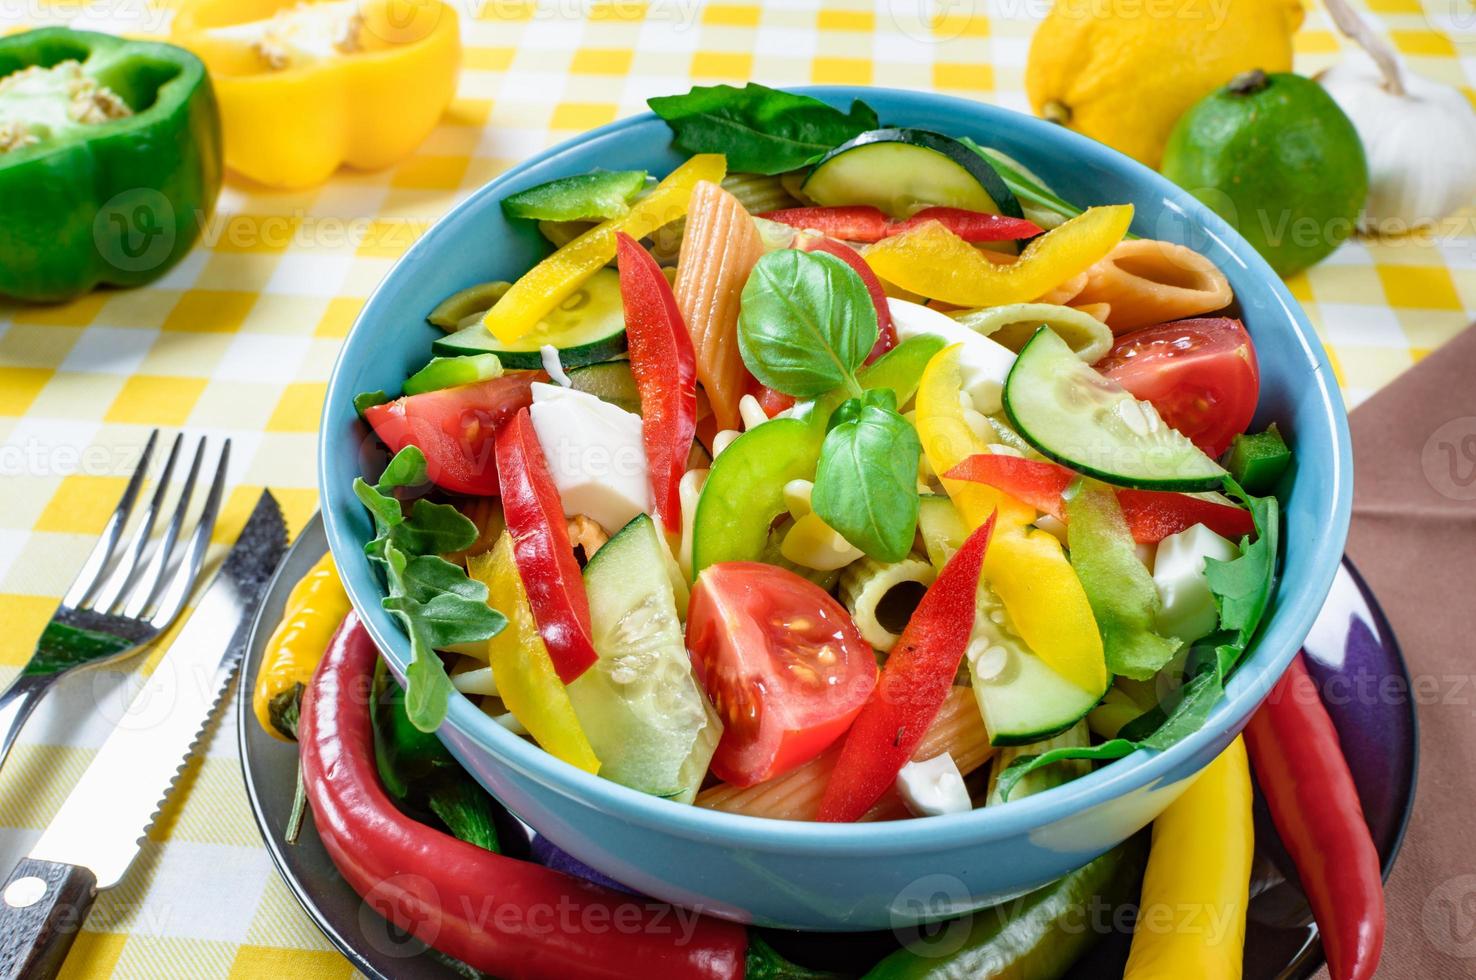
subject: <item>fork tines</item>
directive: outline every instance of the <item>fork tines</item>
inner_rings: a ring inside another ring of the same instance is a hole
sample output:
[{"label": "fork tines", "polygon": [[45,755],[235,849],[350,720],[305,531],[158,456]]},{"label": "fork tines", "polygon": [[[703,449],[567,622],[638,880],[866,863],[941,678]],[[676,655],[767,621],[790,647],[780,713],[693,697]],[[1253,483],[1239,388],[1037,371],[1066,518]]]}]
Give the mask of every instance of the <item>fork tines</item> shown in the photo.
[{"label": "fork tines", "polygon": [[182,608],[203,563],[219,509],[229,458],[231,441],[227,438],[221,447],[204,503],[180,555],[176,554],[206,450],[206,438],[200,437],[178,494],[173,513],[161,535],[154,536],[155,526],[171,490],[185,437],[177,433],[155,482],[154,491],[125,546],[123,539],[148,471],[160,431],[151,432],[117,507],[61,603],[63,607],[116,615],[147,622],[162,630]]}]

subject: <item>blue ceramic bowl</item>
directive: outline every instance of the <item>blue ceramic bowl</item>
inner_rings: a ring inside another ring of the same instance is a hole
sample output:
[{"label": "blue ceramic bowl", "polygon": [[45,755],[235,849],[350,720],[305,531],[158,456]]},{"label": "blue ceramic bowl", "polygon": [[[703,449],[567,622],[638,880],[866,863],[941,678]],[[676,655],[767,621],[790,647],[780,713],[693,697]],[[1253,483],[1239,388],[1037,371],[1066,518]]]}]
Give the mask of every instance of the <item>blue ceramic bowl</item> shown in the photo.
[{"label": "blue ceramic bowl", "polygon": [[[1346,417],[1330,366],[1305,317],[1280,280],[1240,236],[1194,198],[1147,168],[1091,140],[1021,114],[956,98],[884,89],[821,87],[805,91],[840,106],[862,96],[885,121],[974,138],[1018,158],[1068,199],[1084,204],[1133,203],[1138,234],[1185,243],[1206,255],[1228,275],[1258,350],[1263,380],[1258,423],[1276,420],[1296,450],[1296,465],[1283,484],[1285,559],[1271,617],[1204,728],[1163,753],[1140,752],[1062,787],[997,808],[928,819],[843,826],[766,820],[710,811],[654,798],[579,771],[499,727],[469,701],[455,698],[440,735],[459,759],[504,804],[563,849],[597,870],[653,896],[738,919],[807,930],[857,930],[895,927],[963,912],[1021,893],[1066,873],[1145,826],[1228,744],[1300,646],[1329,590],[1343,550],[1350,515],[1351,463]],[[480,189],[433,227],[398,263],[368,302],[341,351],[327,394],[320,439],[321,500],[329,541],[352,600],[398,674],[408,661],[408,642],[380,605],[382,582],[361,551],[372,532],[369,517],[350,492],[369,441],[350,401],[357,391],[397,390],[407,373],[425,363],[435,331],[423,317],[444,296],[478,281],[516,278],[547,251],[535,230],[505,221],[498,203],[505,195],[556,177],[602,168],[667,173],[680,162],[664,123],[648,113],[603,127],[534,158]]]}]

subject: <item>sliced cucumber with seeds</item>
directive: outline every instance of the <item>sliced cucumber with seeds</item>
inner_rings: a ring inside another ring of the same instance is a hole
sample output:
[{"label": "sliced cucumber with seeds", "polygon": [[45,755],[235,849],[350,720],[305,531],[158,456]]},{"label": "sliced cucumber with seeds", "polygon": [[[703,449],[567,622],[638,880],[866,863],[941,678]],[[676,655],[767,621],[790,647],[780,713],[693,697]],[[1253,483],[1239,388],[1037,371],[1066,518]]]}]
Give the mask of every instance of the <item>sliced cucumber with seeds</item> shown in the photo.
[{"label": "sliced cucumber with seeds", "polygon": [[811,169],[801,188],[805,196],[822,206],[873,205],[893,218],[906,218],[926,206],[945,206],[1022,218],[1021,206],[1002,178],[984,158],[955,139],[925,130],[892,128],[869,131],[829,152]]},{"label": "sliced cucumber with seeds", "polygon": [[558,349],[561,363],[566,369],[607,361],[624,353],[626,349],[625,323],[617,271],[602,268],[526,335],[511,345],[498,340],[479,322],[434,341],[432,347],[434,353],[443,356],[483,353],[497,353],[505,367],[512,369],[538,369],[542,367],[541,348],[550,344]]},{"label": "sliced cucumber with seeds", "polygon": [[639,392],[627,361],[609,361],[567,371],[571,387],[595,396],[634,414],[641,414],[641,404]]},{"label": "sliced cucumber with seeds", "polygon": [[1003,401],[1008,418],[1018,433],[1041,453],[1077,471],[1113,485],[1145,489],[1191,491],[1216,489],[1221,486],[1227,471],[1164,421],[1150,403],[1137,400],[1130,393],[1086,364],[1049,328],[1041,327],[1020,352],[1006,380]]},{"label": "sliced cucumber with seeds", "polygon": [[589,601],[592,638],[600,659],[567,688],[579,721],[601,763],[600,776],[637,790],[687,803],[695,798],[721,734],[721,725],[692,673],[667,563],[666,548],[651,517],[640,514],[593,554],[582,573]]}]

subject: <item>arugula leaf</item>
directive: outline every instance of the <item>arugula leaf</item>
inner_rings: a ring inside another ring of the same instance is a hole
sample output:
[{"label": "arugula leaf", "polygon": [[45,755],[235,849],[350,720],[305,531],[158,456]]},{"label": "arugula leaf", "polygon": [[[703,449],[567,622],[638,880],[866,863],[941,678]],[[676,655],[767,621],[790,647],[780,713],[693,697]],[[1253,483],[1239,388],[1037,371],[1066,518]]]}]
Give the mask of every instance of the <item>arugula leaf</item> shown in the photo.
[{"label": "arugula leaf", "polygon": [[1152,677],[1169,662],[1182,645],[1178,639],[1158,634],[1155,621],[1161,605],[1157,589],[1143,562],[1136,555],[1133,539],[1114,492],[1097,482],[1078,479],[1066,494],[1067,528],[1071,566],[1079,578],[1102,634],[1107,666],[1110,672],[1142,681]]},{"label": "arugula leaf", "polygon": [[389,402],[391,398],[382,390],[376,390],[371,392],[366,392],[355,395],[353,399],[353,404],[356,411],[361,417],[368,408]]},{"label": "arugula leaf", "polygon": [[843,261],[827,253],[784,249],[765,254],[755,266],[743,289],[737,333],[740,353],[750,372],[769,388],[801,398],[815,397],[844,385],[854,397],[863,394],[854,374],[876,342],[878,330],[876,310],[859,275]]},{"label": "arugula leaf", "polygon": [[455,552],[470,546],[477,539],[477,526],[452,506],[420,499],[411,504],[408,517],[392,490],[426,484],[426,460],[418,448],[408,445],[389,462],[376,486],[356,478],[352,489],[374,518],[377,534],[365,547],[366,554],[384,567],[387,589],[381,606],[400,620],[411,643],[412,655],[406,674],[406,710],[411,721],[420,731],[432,732],[443,722],[453,688],[435,649],[462,643],[478,642],[496,635],[506,624],[505,616],[488,606],[486,586],[469,578],[463,569],[439,557],[442,552]]},{"label": "arugula leaf", "polygon": [[812,496],[813,510],[825,523],[874,560],[891,563],[905,558],[913,544],[920,503],[916,484],[921,445],[914,428],[890,406],[854,398],[838,411],[838,415],[850,405],[859,404],[847,419],[830,429],[822,445]]},{"label": "arugula leaf", "polygon": [[1141,748],[1164,750],[1201,727],[1223,694],[1226,680],[1238,666],[1263,619],[1274,589],[1280,534],[1278,501],[1273,497],[1256,498],[1249,495],[1234,481],[1227,478],[1224,492],[1245,504],[1252,514],[1256,531],[1255,539],[1243,538],[1240,556],[1226,563],[1207,558],[1206,574],[1220,614],[1220,630],[1194,643],[1187,662],[1187,680],[1168,701],[1125,726],[1117,738],[1092,747],[1055,749],[1039,755],[1018,757],[1000,776],[999,787],[1004,800],[1022,776],[1039,768],[1070,759],[1109,761],[1122,758]]},{"label": "arugula leaf", "polygon": [[672,128],[674,146],[689,153],[723,153],[727,158],[729,172],[747,172],[770,175],[798,169],[859,134],[878,127],[878,116],[867,104],[856,99],[847,114],[812,97],[786,92],[751,83],[740,89],[727,85],[695,86],[687,94],[650,98],[647,105]]}]

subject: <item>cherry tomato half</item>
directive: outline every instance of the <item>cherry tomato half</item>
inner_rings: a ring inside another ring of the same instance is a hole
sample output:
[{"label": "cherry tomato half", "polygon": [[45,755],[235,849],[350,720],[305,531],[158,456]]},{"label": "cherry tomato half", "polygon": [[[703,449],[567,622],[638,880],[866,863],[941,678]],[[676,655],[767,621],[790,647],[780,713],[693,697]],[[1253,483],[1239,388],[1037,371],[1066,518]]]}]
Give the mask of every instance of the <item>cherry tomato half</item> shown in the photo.
[{"label": "cherry tomato half", "polygon": [[412,395],[366,409],[363,414],[378,436],[394,453],[413,443],[425,455],[429,480],[444,489],[465,494],[487,496],[499,493],[494,453],[494,431],[524,407],[531,404],[531,383],[543,377],[540,372],[510,372],[495,379]]},{"label": "cherry tomato half", "polygon": [[847,730],[875,687],[878,670],[872,649],[864,642],[845,608],[821,588],[789,570],[755,562],[726,562],[704,568],[693,587],[686,637],[695,672],[725,726],[710,768],[720,779],[745,787],[779,775],[814,758]]},{"label": "cherry tomato half", "polygon": [[1106,356],[1094,366],[1101,373],[1117,381],[1136,397],[1152,403],[1166,422],[1187,437],[1210,457],[1218,457],[1227,449],[1234,435],[1244,432],[1252,420],[1259,396],[1259,370],[1253,345],[1240,320],[1220,317],[1181,320],[1142,328],[1121,335]]}]

